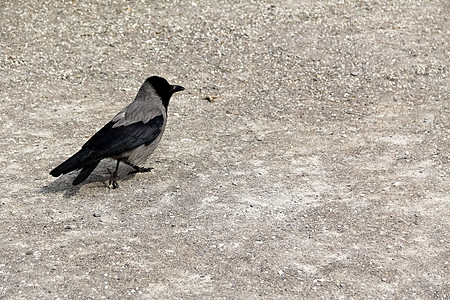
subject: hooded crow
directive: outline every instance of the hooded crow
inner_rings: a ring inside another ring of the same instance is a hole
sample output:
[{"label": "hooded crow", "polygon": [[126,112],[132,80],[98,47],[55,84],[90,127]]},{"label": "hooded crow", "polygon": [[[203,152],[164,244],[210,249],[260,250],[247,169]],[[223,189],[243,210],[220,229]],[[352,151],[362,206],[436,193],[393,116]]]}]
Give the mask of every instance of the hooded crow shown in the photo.
[{"label": "hooded crow", "polygon": [[124,162],[135,169],[129,173],[149,172],[153,168],[144,168],[137,165],[145,162],[159,144],[166,125],[168,104],[173,93],[185,90],[182,86],[169,84],[164,78],[153,76],[146,79],[139,90],[135,99],[86,142],[78,152],[50,172],[52,176],[57,177],[75,170],[82,169],[73,182],[73,185],[77,185],[84,181],[92,172],[103,158],[111,158],[118,161],[114,172],[110,172],[109,184],[114,188],[118,188],[117,178],[119,163]]}]

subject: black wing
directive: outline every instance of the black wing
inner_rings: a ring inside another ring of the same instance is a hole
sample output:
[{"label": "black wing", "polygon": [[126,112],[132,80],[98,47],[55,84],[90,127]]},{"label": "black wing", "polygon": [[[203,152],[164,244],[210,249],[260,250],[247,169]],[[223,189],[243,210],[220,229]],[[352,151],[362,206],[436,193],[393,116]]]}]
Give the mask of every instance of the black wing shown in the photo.
[{"label": "black wing", "polygon": [[163,116],[159,115],[150,120],[146,123],[138,122],[128,125],[113,128],[114,122],[109,122],[85,143],[82,148],[91,150],[89,155],[83,159],[83,164],[88,164],[94,161],[108,157],[117,156],[123,153],[134,149],[144,144],[148,145],[149,144],[158,137],[162,130],[164,121]]}]

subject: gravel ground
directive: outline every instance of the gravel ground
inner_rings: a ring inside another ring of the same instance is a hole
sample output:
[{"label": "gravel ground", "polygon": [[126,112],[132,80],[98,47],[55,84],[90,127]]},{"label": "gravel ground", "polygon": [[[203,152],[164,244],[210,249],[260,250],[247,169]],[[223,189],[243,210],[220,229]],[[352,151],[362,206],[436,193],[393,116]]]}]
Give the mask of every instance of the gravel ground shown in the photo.
[{"label": "gravel ground", "polygon": [[[259,1],[108,1],[29,1],[1,1],[0,6],[0,145],[3,150],[0,159],[0,299],[376,299],[450,299],[450,153],[449,63],[450,1],[400,1],[309,1],[305,0]],[[108,189],[108,168],[114,168],[114,161],[104,161],[83,186],[71,186],[75,173],[54,179],[47,173],[74,152],[133,98],[146,76],[161,75],[174,84],[182,84],[187,90],[172,97],[165,136],[146,166],[155,167],[153,173],[127,175],[128,169],[122,167],[118,190]]]}]

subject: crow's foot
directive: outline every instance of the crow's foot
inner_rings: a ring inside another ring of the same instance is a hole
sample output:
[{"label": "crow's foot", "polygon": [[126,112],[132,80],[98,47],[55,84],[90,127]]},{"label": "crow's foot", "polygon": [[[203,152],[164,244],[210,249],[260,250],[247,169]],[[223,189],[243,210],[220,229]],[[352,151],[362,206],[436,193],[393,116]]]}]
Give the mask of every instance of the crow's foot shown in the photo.
[{"label": "crow's foot", "polygon": [[131,171],[128,173],[129,175],[132,174],[140,173],[149,172],[155,168],[149,167],[151,168],[146,168],[135,166],[131,166],[136,170]]},{"label": "crow's foot", "polygon": [[117,170],[113,172],[109,169],[108,170],[110,174],[109,183],[110,188],[112,186],[113,189],[115,189],[119,187],[118,183],[117,182]]},{"label": "crow's foot", "polygon": [[148,168],[140,167],[129,162],[124,162],[133,168],[135,169],[127,174],[133,174],[140,173],[149,172],[155,168],[149,167],[151,168]]}]

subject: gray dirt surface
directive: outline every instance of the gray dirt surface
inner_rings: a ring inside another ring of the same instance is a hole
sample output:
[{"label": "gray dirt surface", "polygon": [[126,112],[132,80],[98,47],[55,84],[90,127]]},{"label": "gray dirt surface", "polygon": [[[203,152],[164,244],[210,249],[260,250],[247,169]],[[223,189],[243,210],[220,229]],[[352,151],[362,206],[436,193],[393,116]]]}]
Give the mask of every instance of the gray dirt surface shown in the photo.
[{"label": "gray dirt surface", "polygon": [[[253,1],[36,1],[0,1],[0,188],[0,299],[450,299],[450,110],[449,106],[450,2],[446,0],[313,1],[309,0]],[[118,190],[108,188],[108,168],[114,168],[114,161],[103,161],[83,185],[72,187],[75,172],[55,179],[47,173],[72,154],[134,97],[145,78],[157,74],[187,88],[172,98],[167,129],[160,145],[145,166],[156,168],[152,173],[128,175],[129,167],[121,167]]]}]

